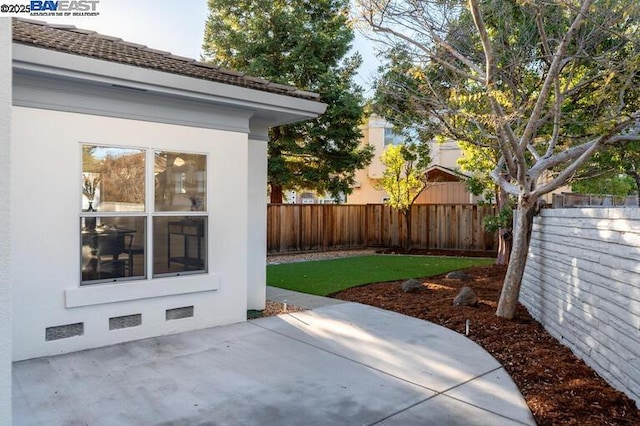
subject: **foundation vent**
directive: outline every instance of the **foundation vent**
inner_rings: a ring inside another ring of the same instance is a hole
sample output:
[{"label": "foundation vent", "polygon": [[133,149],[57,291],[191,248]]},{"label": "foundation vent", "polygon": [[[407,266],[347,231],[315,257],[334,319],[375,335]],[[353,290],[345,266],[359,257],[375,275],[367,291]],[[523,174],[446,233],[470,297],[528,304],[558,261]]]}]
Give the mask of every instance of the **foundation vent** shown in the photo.
[{"label": "foundation vent", "polygon": [[188,307],[183,307],[171,309],[166,309],[166,320],[173,320],[187,318],[194,316],[194,306],[186,306]]},{"label": "foundation vent", "polygon": [[130,315],[109,318],[109,330],[114,330],[132,327],[135,327],[141,325],[141,314],[134,314]]},{"label": "foundation vent", "polygon": [[71,324],[51,327],[47,327],[45,331],[45,340],[48,341],[57,340],[77,336],[82,336],[84,333],[84,323],[74,323],[76,324]]}]

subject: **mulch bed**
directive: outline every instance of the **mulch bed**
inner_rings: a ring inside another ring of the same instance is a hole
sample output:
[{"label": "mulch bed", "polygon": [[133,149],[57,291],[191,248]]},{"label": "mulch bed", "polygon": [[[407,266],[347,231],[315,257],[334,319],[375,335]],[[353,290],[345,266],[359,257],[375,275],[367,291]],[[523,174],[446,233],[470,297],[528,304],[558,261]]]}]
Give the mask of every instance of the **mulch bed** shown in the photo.
[{"label": "mulch bed", "polygon": [[[501,362],[521,391],[539,425],[640,425],[640,411],[632,400],[610,386],[588,366],[572,354],[570,350],[548,334],[540,324],[532,319],[524,307],[519,304],[515,320],[505,320],[494,316],[506,268],[497,266],[488,266],[465,269],[474,279],[467,282],[445,278],[441,276],[422,279],[424,287],[417,293],[404,293],[400,287],[402,281],[379,283],[346,289],[331,296],[339,299],[367,304],[433,322],[464,334],[466,320],[470,319],[470,332],[468,337],[476,342]],[[456,307],[451,303],[463,285],[470,285],[478,296],[479,304],[475,307]]]}]

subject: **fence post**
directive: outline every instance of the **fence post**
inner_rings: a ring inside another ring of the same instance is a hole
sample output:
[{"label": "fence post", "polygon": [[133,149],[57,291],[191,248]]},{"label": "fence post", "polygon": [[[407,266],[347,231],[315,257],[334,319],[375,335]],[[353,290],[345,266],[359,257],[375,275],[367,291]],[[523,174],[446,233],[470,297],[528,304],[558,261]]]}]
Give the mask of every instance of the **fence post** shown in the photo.
[{"label": "fence post", "polygon": [[321,210],[321,214],[322,218],[321,223],[322,223],[320,231],[322,236],[322,243],[323,251],[327,251],[327,246],[326,229],[327,225],[326,224],[326,209],[324,208],[322,209]]},{"label": "fence post", "polygon": [[364,222],[364,232],[365,230],[364,239],[364,247],[367,248],[369,247],[369,213],[368,208],[369,210],[369,206],[368,204],[364,206],[364,213],[365,217]]}]

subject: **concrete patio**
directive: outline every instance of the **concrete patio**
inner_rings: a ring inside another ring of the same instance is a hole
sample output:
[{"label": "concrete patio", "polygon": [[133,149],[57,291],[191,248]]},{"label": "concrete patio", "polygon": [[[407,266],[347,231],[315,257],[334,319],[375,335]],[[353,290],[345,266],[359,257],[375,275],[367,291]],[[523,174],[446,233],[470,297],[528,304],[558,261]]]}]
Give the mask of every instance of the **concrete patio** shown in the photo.
[{"label": "concrete patio", "polygon": [[[14,425],[335,425],[535,425],[534,420],[520,393],[500,364],[476,344],[457,333],[431,323],[356,303],[335,303],[304,312],[264,318],[244,323],[142,340],[96,349],[14,363],[13,371],[13,397]],[[295,296],[288,293],[272,294],[270,298]]]}]

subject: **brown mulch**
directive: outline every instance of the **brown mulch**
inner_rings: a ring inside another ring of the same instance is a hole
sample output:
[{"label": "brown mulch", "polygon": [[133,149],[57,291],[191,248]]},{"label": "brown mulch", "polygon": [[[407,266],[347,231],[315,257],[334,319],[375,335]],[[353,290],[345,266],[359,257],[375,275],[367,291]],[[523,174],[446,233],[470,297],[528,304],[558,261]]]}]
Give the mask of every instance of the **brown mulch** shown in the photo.
[{"label": "brown mulch", "polygon": [[[519,388],[539,425],[640,425],[640,411],[632,400],[610,386],[588,366],[572,354],[570,350],[548,334],[540,324],[532,319],[525,308],[519,304],[515,320],[505,320],[494,316],[506,268],[497,266],[487,266],[465,269],[474,279],[467,282],[445,278],[441,276],[422,279],[423,287],[417,294],[404,293],[400,287],[402,281],[371,284],[352,288],[336,293],[332,297],[371,305],[433,322],[464,334],[466,320],[470,319],[470,332],[468,337],[476,342],[501,362]],[[451,303],[463,285],[470,285],[479,297],[479,304],[475,307],[456,307]]]},{"label": "brown mulch", "polygon": [[285,307],[283,303],[267,300],[266,303],[265,309],[261,311],[249,311],[253,313],[248,319],[253,319],[272,316],[283,314],[303,311],[308,309],[304,308],[295,306],[289,304]]}]

